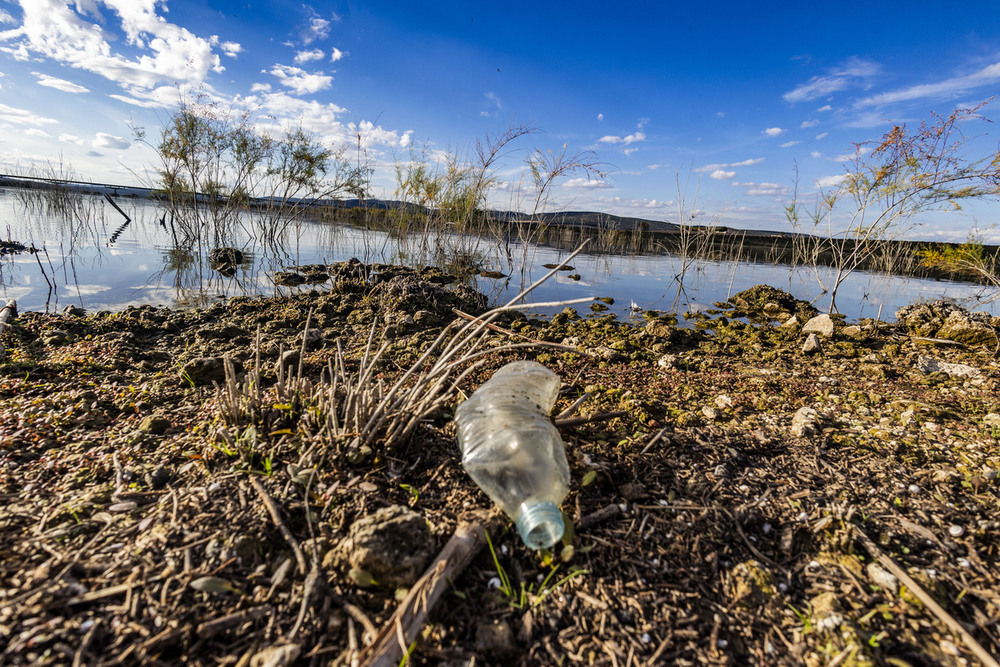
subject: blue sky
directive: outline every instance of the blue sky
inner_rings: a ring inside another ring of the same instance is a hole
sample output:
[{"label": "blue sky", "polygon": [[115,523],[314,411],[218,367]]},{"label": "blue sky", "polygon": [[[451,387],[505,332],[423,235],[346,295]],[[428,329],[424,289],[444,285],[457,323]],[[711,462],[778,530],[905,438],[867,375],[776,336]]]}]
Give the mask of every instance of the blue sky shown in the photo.
[{"label": "blue sky", "polygon": [[[478,137],[504,130],[511,123],[533,123],[540,131],[519,141],[499,170],[495,205],[515,204],[524,153],[531,148],[594,152],[610,173],[604,182],[581,177],[561,180],[554,189],[550,209],[596,210],[676,222],[678,200],[727,226],[788,229],[781,212],[797,180],[803,199],[841,176],[855,143],[882,136],[892,121],[912,123],[1000,94],[1000,2],[972,2],[955,9],[928,2],[750,3],[746,2],[682,3],[508,2],[479,7],[467,2],[292,2],[269,0],[0,0],[0,161],[5,171],[65,163],[81,178],[125,184],[143,182],[156,157],[131,134],[130,123],[144,127],[154,136],[180,92],[198,91],[226,105],[235,100],[258,109],[262,124],[273,129],[300,124],[332,144],[351,147],[360,132],[367,158],[376,169],[375,196],[393,196],[393,165],[413,152],[466,151]],[[1000,220],[996,204],[970,206],[964,215],[930,216],[912,237],[962,239],[971,225],[986,228]],[[1000,129],[977,122],[972,147],[996,151]],[[997,119],[1000,101],[993,102],[984,114]],[[1000,240],[995,228],[986,237]]]}]

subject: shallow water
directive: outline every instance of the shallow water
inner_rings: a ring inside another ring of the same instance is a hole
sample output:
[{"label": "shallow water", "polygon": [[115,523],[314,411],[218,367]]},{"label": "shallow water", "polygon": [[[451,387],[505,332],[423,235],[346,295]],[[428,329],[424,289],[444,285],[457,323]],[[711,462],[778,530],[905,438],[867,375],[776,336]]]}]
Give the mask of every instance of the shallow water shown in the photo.
[{"label": "shallow water", "polygon": [[[133,219],[130,224],[102,198],[84,196],[68,211],[47,211],[43,195],[26,202],[23,191],[0,190],[0,238],[41,248],[44,252],[0,257],[0,298],[17,300],[20,310],[58,311],[72,304],[90,310],[118,311],[130,305],[149,304],[176,307],[202,306],[236,295],[269,295],[324,287],[283,288],[273,285],[272,273],[297,264],[331,263],[356,257],[366,263],[400,263],[412,265],[447,262],[463,256],[507,275],[504,279],[468,278],[495,303],[504,302],[549,271],[541,265],[563,261],[569,252],[544,245],[512,243],[505,248],[494,241],[466,235],[446,234],[397,236],[348,225],[303,221],[290,226],[278,244],[262,244],[241,230],[226,240],[226,244],[242,249],[248,261],[229,279],[208,266],[208,242],[189,251],[175,251],[169,227],[161,225],[162,210],[148,200],[117,198],[116,203]],[[707,308],[759,283],[781,288],[826,310],[830,304],[811,269],[743,262],[684,261],[671,255],[603,255],[582,253],[572,260],[573,272],[559,272],[527,299],[536,302],[610,296],[615,302],[610,311],[625,317],[637,315],[638,309],[683,312]],[[977,305],[988,292],[975,284],[896,277],[857,271],[841,285],[836,307],[851,319],[880,316],[891,320],[897,308],[916,301],[949,298],[965,302],[971,308],[995,311],[995,306]],[[821,267],[819,276],[828,284],[832,272]],[[247,227],[256,224],[252,215],[242,220]],[[553,312],[562,308],[543,308],[528,312]],[[579,281],[567,277],[579,273]],[[586,304],[576,307],[588,313]]]}]

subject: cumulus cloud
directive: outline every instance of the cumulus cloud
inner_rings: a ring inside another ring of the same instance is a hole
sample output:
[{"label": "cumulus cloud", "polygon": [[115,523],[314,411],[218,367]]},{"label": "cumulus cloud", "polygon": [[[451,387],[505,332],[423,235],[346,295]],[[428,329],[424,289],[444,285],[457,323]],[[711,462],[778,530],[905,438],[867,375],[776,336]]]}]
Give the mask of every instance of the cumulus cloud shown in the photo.
[{"label": "cumulus cloud", "polygon": [[814,181],[819,188],[826,188],[837,187],[846,180],[847,176],[846,174],[842,174],[838,175],[828,176],[819,178]]},{"label": "cumulus cloud", "polygon": [[119,84],[152,87],[162,82],[185,84],[200,84],[210,72],[222,72],[220,59],[213,49],[213,39],[204,39],[160,16],[156,10],[164,4],[151,1],[139,2],[132,0],[102,0],[102,4],[116,16],[124,37],[124,44],[136,53],[127,55],[112,46],[106,27],[109,18],[99,12],[95,2],[75,3],[83,9],[79,14],[64,0],[18,0],[23,14],[23,23],[18,27],[0,33],[1,50],[18,59],[26,60],[34,56],[48,58],[65,65],[98,74]]},{"label": "cumulus cloud", "polygon": [[970,74],[928,84],[922,84],[894,91],[882,93],[858,100],[855,104],[856,108],[876,107],[898,102],[928,98],[943,99],[955,96],[983,86],[994,85],[1000,82],[1000,61]]},{"label": "cumulus cloud", "polygon": [[268,72],[277,78],[282,85],[293,90],[298,94],[313,94],[331,87],[333,77],[320,72],[310,73],[300,68],[277,64]]},{"label": "cumulus cloud", "polygon": [[346,54],[338,48],[333,48],[331,52],[330,62],[336,62],[342,59]]},{"label": "cumulus cloud", "polygon": [[219,45],[225,55],[232,58],[237,58],[239,54],[243,51],[243,47],[238,43],[229,41],[225,41]]},{"label": "cumulus cloud", "polygon": [[38,78],[38,85],[44,86],[70,93],[86,93],[90,92],[88,88],[70,81],[35,72],[31,73]]},{"label": "cumulus cloud", "polygon": [[718,180],[729,180],[735,178],[737,172],[733,171],[727,171],[720,169],[715,169],[710,175],[711,178]]},{"label": "cumulus cloud", "polygon": [[779,145],[779,147],[784,148],[788,148],[796,145],[802,142],[795,140],[791,140],[793,141],[788,141],[783,143]]},{"label": "cumulus cloud", "polygon": [[800,125],[800,129],[805,129],[813,127],[819,124],[820,120],[805,120]]},{"label": "cumulus cloud", "polygon": [[17,22],[11,14],[4,10],[0,9],[0,24],[16,24]]},{"label": "cumulus cloud", "polygon": [[403,148],[408,148],[412,144],[412,140],[413,130],[409,130],[404,132],[399,141],[399,146]]},{"label": "cumulus cloud", "polygon": [[785,101],[794,103],[813,100],[848,88],[859,83],[863,84],[879,73],[880,68],[876,63],[858,58],[851,58],[841,67],[831,70],[825,75],[812,77],[809,81],[784,94]]},{"label": "cumulus cloud", "polygon": [[50,124],[58,124],[57,120],[38,115],[26,110],[9,106],[0,102],[0,115],[5,121],[20,124],[38,126]]},{"label": "cumulus cloud", "polygon": [[771,137],[775,137],[780,135],[787,131],[786,129],[778,127],[771,127],[764,130],[763,129],[763,133]]},{"label": "cumulus cloud", "polygon": [[70,143],[78,145],[83,145],[83,140],[76,136],[71,134],[63,133],[58,136],[58,141],[65,143]]},{"label": "cumulus cloud", "polygon": [[25,135],[38,137],[43,138],[47,138],[51,136],[43,130],[38,128],[30,128],[24,131]]},{"label": "cumulus cloud", "polygon": [[105,133],[99,131],[92,143],[93,148],[98,148],[120,150],[126,149],[131,145],[129,141],[123,138]]},{"label": "cumulus cloud", "polygon": [[[330,19],[322,18],[312,7],[304,6],[309,16],[299,32],[299,36],[302,43],[307,45],[317,40],[326,39],[329,35],[332,22]],[[339,20],[338,15],[332,14],[332,20]]]},{"label": "cumulus cloud", "polygon": [[812,151],[810,154],[812,158],[820,158],[823,154],[818,151]]},{"label": "cumulus cloud", "polygon": [[590,179],[583,177],[578,177],[567,180],[567,181],[561,185],[566,188],[585,189],[591,190],[607,188],[611,187],[609,183],[601,179]]},{"label": "cumulus cloud", "polygon": [[294,62],[297,64],[303,64],[312,61],[322,60],[325,55],[324,51],[317,49],[299,51],[294,58]]},{"label": "cumulus cloud", "polygon": [[603,121],[604,117],[603,113],[599,113],[597,117],[598,121]]},{"label": "cumulus cloud", "polygon": [[817,140],[821,140],[827,136],[828,136],[828,132],[824,132],[817,135],[816,135],[815,139]]},{"label": "cumulus cloud", "polygon": [[618,144],[622,144],[627,145],[636,142],[643,141],[646,139],[646,135],[640,130],[632,134],[621,136],[608,135],[601,137],[598,141],[599,143]]},{"label": "cumulus cloud", "polygon": [[830,111],[832,110],[832,106],[828,104],[817,109],[817,112],[825,112]]}]

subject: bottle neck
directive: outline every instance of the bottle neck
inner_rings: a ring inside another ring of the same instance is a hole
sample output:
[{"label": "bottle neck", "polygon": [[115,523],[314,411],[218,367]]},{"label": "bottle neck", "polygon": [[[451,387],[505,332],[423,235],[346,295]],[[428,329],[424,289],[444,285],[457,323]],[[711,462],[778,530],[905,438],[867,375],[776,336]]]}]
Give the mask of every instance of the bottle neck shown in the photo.
[{"label": "bottle neck", "polygon": [[529,548],[537,550],[551,547],[562,538],[565,528],[562,513],[554,503],[550,502],[522,503],[516,520],[516,524],[519,534],[524,542]]}]

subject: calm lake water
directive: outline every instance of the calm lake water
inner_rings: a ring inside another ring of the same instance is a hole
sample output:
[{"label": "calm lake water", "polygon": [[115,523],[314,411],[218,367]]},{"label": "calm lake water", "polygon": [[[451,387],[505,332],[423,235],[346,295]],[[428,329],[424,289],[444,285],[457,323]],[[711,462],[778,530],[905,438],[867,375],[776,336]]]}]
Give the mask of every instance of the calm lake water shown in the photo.
[{"label": "calm lake water", "polygon": [[[465,235],[395,236],[349,225],[304,221],[290,225],[279,244],[265,245],[240,232],[226,243],[242,250],[248,260],[233,277],[222,276],[208,265],[209,244],[186,251],[174,250],[170,231],[159,223],[163,213],[155,203],[145,200],[120,198],[115,201],[133,219],[130,224],[102,197],[81,196],[70,212],[46,210],[44,196],[26,200],[24,191],[0,190],[0,238],[42,248],[43,253],[0,256],[0,297],[16,300],[21,311],[58,311],[72,304],[90,310],[118,311],[130,305],[152,304],[173,307],[198,307],[236,295],[269,295],[297,290],[323,289],[323,285],[297,288],[276,287],[272,281],[273,273],[294,265],[329,263],[357,258],[366,263],[428,264],[456,255],[473,256],[484,268],[498,270],[510,277],[502,279],[469,278],[497,304],[548,272],[542,265],[561,261],[570,252],[540,244],[500,246],[494,241]],[[691,262],[686,267],[680,258],[664,254],[599,255],[582,253],[571,261],[578,281],[561,272],[533,293],[529,300],[537,302],[590,297],[613,297],[611,311],[628,318],[632,303],[641,308],[682,313],[702,309],[756,284],[770,284],[826,309],[829,303],[811,269],[742,262]],[[995,312],[995,306],[979,306],[978,299],[989,294],[980,286],[964,283],[904,278],[857,272],[841,286],[836,306],[851,319],[876,316],[882,306],[882,317],[891,321],[897,308],[916,301],[949,298],[964,302],[968,307]],[[823,279],[829,281],[830,272],[821,268]],[[577,306],[581,313],[588,312],[586,304]],[[245,225],[254,225],[249,215]]]}]

